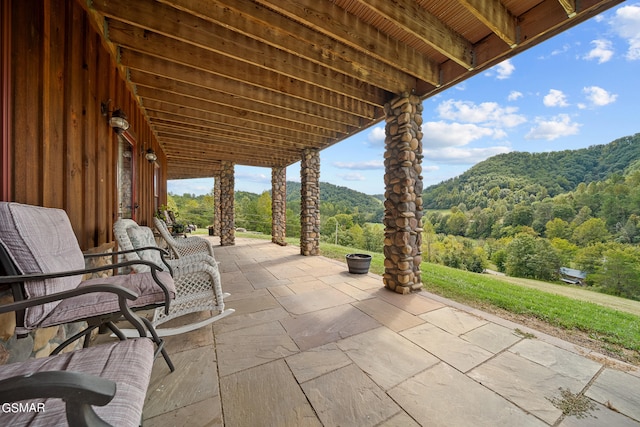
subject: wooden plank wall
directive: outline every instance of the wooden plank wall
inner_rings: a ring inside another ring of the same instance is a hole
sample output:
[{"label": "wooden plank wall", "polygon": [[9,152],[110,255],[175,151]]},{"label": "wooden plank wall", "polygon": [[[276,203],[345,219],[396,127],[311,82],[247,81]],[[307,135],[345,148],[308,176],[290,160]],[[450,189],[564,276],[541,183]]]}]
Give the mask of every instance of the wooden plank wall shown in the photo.
[{"label": "wooden plank wall", "polygon": [[92,26],[84,8],[76,0],[23,0],[11,2],[10,19],[11,26],[10,67],[11,88],[9,148],[12,158],[10,178],[11,200],[24,203],[65,209],[68,214],[83,251],[113,241],[112,225],[117,218],[116,191],[117,136],[101,113],[101,103],[110,100],[109,109],[121,108],[128,116],[131,127],[130,132],[137,140],[134,152],[136,176],[136,220],[141,224],[151,224],[154,207],[153,180],[154,166],[143,157],[149,147],[157,153],[160,166],[160,203],[166,203],[166,159],[132,93],[97,31]]}]

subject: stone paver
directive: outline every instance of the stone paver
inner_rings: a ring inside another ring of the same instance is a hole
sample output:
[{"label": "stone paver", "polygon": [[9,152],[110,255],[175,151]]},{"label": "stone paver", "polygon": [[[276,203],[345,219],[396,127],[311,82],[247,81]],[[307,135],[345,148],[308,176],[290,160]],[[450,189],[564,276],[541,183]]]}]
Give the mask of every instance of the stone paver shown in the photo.
[{"label": "stone paver", "polygon": [[637,420],[640,420],[640,378],[628,374],[620,371],[609,369],[605,369],[598,377],[594,383],[585,394],[587,396],[604,405],[609,405],[619,411]]},{"label": "stone paver", "polygon": [[513,330],[504,327],[493,323],[489,323],[460,336],[461,338],[469,342],[487,350],[493,353],[497,353],[511,346],[522,339],[522,337],[515,334]]},{"label": "stone paver", "polygon": [[[231,293],[224,303],[236,313],[200,330],[166,339],[166,346],[178,370],[170,374],[164,362],[155,363],[144,412],[145,425],[153,427],[179,426],[375,426],[388,427],[437,426],[633,426],[640,427],[640,371],[635,367],[616,362],[540,332],[429,293],[402,295],[383,289],[380,276],[348,274],[346,265],[320,257],[302,257],[295,246],[280,247],[267,241],[236,239],[236,246],[215,248],[224,290]],[[574,415],[565,415],[551,402],[561,397],[561,390],[568,390],[593,404],[595,409]],[[525,339],[517,330],[529,331],[537,338]]]},{"label": "stone paver", "polygon": [[302,388],[316,411],[320,419],[325,426],[374,426],[387,419],[399,412],[401,408],[365,374],[355,365],[351,364],[345,367],[302,384]]},{"label": "stone paver", "polygon": [[216,351],[218,355],[218,369],[221,377],[223,376],[265,363],[271,360],[276,360],[293,354],[300,351],[279,322],[275,321],[216,335]]},{"label": "stone paver", "polygon": [[225,417],[225,425],[232,426],[321,426],[306,398],[283,360],[278,360],[224,377],[220,381],[220,387]]},{"label": "stone paver", "polygon": [[401,332],[400,334],[423,348],[440,359],[461,371],[465,372],[469,370],[494,356],[494,354],[468,342],[458,337],[446,332],[431,324],[424,324]]},{"label": "stone paver", "polygon": [[583,381],[568,377],[510,352],[506,352],[471,371],[468,376],[548,423],[553,424],[561,417],[562,411],[554,406],[551,399],[561,398],[561,389],[568,390],[575,394],[580,393],[587,384]]},{"label": "stone paver", "polygon": [[344,304],[339,306],[313,312],[298,316],[283,319],[281,322],[289,335],[295,342],[301,350],[305,350],[339,340],[377,327],[381,324],[349,304]]},{"label": "stone paver", "polygon": [[460,335],[468,332],[487,324],[487,321],[459,310],[454,309],[450,307],[445,307],[420,315],[419,317],[454,335]]},{"label": "stone paver", "polygon": [[514,426],[522,427],[527,426],[544,426],[544,423],[532,416],[525,413],[516,406],[453,368],[443,363],[439,364],[411,378],[389,391],[394,400],[401,406],[416,420],[423,426],[473,426],[477,427]]},{"label": "stone paver", "polygon": [[338,347],[342,350],[365,372],[381,387],[386,390],[439,362],[438,359],[415,344],[384,327],[382,327],[342,340],[338,342]]}]

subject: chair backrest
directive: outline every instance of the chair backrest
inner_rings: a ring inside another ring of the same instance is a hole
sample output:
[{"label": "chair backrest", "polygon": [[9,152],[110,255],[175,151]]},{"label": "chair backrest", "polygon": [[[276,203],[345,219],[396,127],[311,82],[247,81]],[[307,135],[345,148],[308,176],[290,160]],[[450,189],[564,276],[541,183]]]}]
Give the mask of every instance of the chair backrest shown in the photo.
[{"label": "chair backrest", "polygon": [[[155,238],[152,229],[148,227],[139,225],[134,221],[130,219],[119,219],[114,225],[114,233],[118,246],[122,250],[129,250],[152,246],[156,246]],[[162,267],[163,263],[161,257],[160,252],[155,250],[148,250],[144,251],[131,252],[124,255],[127,261],[134,261],[143,260],[150,261]],[[147,272],[150,271],[150,267],[146,265],[134,265],[130,267],[137,273]]]},{"label": "chair backrest", "polygon": [[[17,272],[21,274],[50,273],[85,269],[84,258],[66,212],[60,209],[42,207],[9,202],[0,202],[0,241]],[[23,286],[25,298],[31,298],[77,288],[82,280],[82,275],[36,281],[25,282]],[[61,301],[59,301],[25,309],[24,327],[37,324],[49,314]]]}]

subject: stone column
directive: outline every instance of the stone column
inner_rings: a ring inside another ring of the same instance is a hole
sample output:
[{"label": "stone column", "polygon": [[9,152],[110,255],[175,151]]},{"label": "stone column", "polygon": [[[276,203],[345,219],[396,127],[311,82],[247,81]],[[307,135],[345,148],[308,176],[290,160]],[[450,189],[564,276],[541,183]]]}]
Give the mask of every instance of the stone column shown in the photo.
[{"label": "stone column", "polygon": [[234,193],[234,163],[227,161],[221,161],[220,184],[220,240],[222,246],[229,246],[235,244]]},{"label": "stone column", "polygon": [[284,246],[286,245],[286,167],[276,167],[272,169],[272,242]]},{"label": "stone column", "polygon": [[214,212],[213,231],[215,236],[221,236],[221,220],[220,222],[221,214],[221,200],[220,179],[220,175],[214,177],[214,186],[213,190],[214,200]]},{"label": "stone column", "polygon": [[420,272],[422,233],[422,196],[423,182],[421,160],[422,162],[422,134],[421,130],[422,118],[422,106],[418,96],[403,94],[385,105],[386,122],[385,133],[385,206],[385,239],[384,243],[385,269],[383,280],[386,287],[399,293],[404,294],[422,289]]},{"label": "stone column", "polygon": [[302,151],[301,166],[301,218],[300,245],[301,254],[306,256],[311,255],[319,255],[320,216],[319,207],[320,187],[319,189],[320,161],[319,151],[315,149],[305,149]]}]

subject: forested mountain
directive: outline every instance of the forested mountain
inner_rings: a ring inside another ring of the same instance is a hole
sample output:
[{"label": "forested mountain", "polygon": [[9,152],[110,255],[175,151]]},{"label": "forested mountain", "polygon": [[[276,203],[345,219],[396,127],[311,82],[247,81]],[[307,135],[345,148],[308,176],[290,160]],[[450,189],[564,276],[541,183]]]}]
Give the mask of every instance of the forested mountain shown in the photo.
[{"label": "forested mountain", "polygon": [[[384,208],[382,201],[373,196],[362,193],[342,186],[338,186],[324,182],[320,182],[320,205],[321,217],[331,217],[337,214],[351,214],[361,216],[363,222],[382,222]],[[299,212],[301,184],[297,182],[287,181],[287,208]]]},{"label": "forested mountain", "polygon": [[623,175],[640,164],[640,133],[632,136],[624,137],[604,145],[596,145],[584,149],[542,153],[513,152],[492,157],[474,166],[459,176],[426,188],[423,193],[423,200],[426,208],[435,209],[448,209],[463,204],[470,209],[474,207],[486,207],[489,200],[510,198],[513,203],[538,200],[575,190],[580,183],[588,184],[597,181],[603,181],[614,174]]}]

